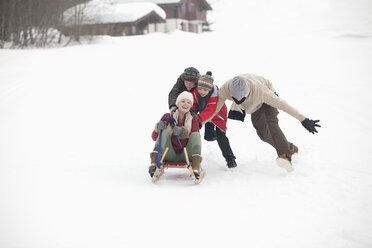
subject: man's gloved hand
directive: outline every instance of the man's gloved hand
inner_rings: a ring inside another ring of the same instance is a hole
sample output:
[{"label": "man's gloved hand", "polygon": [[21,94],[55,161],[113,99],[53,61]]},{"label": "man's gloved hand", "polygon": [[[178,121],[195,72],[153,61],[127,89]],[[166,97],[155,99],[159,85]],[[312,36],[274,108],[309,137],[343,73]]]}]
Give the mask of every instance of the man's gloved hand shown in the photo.
[{"label": "man's gloved hand", "polygon": [[239,120],[243,122],[244,122],[244,120],[246,115],[245,110],[239,111],[234,110],[230,110],[228,114],[228,118],[231,119],[235,120]]},{"label": "man's gloved hand", "polygon": [[167,125],[165,121],[159,121],[157,126],[158,130],[164,130],[167,126]]},{"label": "man's gloved hand", "polygon": [[182,128],[178,126],[174,126],[173,129],[173,135],[177,136],[181,135],[182,131]]},{"label": "man's gloved hand", "polygon": [[171,106],[169,111],[171,115],[177,110],[177,106]]},{"label": "man's gloved hand", "polygon": [[319,120],[315,120],[315,121],[307,118],[300,123],[310,132],[314,134],[318,132],[315,127],[322,127],[316,123],[320,121]]}]

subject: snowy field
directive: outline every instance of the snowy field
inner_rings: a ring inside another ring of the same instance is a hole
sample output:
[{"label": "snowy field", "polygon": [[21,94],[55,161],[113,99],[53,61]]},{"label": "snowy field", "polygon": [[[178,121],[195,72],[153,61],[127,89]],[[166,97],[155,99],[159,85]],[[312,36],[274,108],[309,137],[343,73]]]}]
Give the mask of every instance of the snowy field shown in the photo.
[{"label": "snowy field", "polygon": [[[180,32],[127,37],[102,37],[93,44],[48,49],[0,50],[0,248],[48,248],[199,247],[367,248],[372,246],[372,113],[371,109],[372,71],[372,2],[367,0],[284,0],[280,1],[260,0],[214,0],[212,14],[214,32],[199,35]],[[200,185],[195,185],[185,170],[168,169],[158,182],[152,183],[148,174],[149,154],[153,147],[151,135],[155,122],[168,110],[167,94],[183,69],[192,65],[204,73],[210,69],[218,86],[239,73],[255,73],[269,79],[281,97],[310,119],[320,119],[321,127],[316,135],[309,134],[297,120],[283,112],[279,114],[280,124],[288,139],[296,144],[301,151],[292,158],[296,170],[290,174],[275,165],[276,151],[258,138],[248,117],[245,123],[228,120],[228,136],[237,159],[237,170],[228,171],[216,142],[203,141],[202,154],[206,177]]]}]

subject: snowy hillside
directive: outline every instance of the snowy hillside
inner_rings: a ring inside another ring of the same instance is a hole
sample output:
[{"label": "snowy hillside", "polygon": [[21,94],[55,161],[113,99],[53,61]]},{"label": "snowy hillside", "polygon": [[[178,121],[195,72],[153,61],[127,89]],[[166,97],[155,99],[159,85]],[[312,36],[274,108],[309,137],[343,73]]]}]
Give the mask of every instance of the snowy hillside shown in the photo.
[{"label": "snowy hillside", "polygon": [[[273,1],[215,0],[213,6],[214,32],[196,35],[182,32],[126,37],[102,37],[94,44],[51,49],[0,50],[0,248],[145,247],[207,247],[366,248],[372,246],[372,150],[371,141],[372,101],[370,95],[372,88],[372,18],[367,10],[372,8],[369,0],[296,1],[292,0]],[[309,134],[297,120],[283,112],[279,113],[280,125],[288,139],[296,144],[301,151],[292,158],[296,170],[290,174],[275,165],[276,151],[258,138],[248,117],[244,123],[228,120],[228,135],[239,166],[233,171],[227,170],[217,143],[203,141],[202,154],[206,177],[200,185],[195,185],[184,170],[169,169],[157,183],[152,183],[147,173],[153,143],[150,136],[155,123],[167,109],[167,94],[181,72],[190,65],[204,73],[210,69],[218,86],[239,73],[251,72],[269,78],[280,96],[309,118],[320,119],[321,127],[316,135]],[[233,24],[243,22],[242,27],[229,29]]]}]

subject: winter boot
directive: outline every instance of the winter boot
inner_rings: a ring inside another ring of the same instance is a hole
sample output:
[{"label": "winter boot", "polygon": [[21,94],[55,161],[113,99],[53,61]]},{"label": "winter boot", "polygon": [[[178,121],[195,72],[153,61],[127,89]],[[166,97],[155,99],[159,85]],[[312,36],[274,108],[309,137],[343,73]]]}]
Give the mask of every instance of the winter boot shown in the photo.
[{"label": "winter boot", "polygon": [[158,152],[151,152],[150,155],[151,160],[151,164],[148,171],[151,177],[153,177],[154,174],[156,170],[157,166],[157,162]]},{"label": "winter boot", "polygon": [[237,167],[237,164],[235,160],[236,157],[232,155],[233,156],[227,156],[225,159],[227,163],[227,167],[229,168],[233,168]]},{"label": "winter boot", "polygon": [[200,155],[196,154],[194,154],[193,156],[192,154],[191,165],[196,179],[199,180],[200,178],[201,172],[201,168],[200,163],[201,165],[202,157]]},{"label": "winter boot", "polygon": [[279,156],[276,160],[276,162],[278,166],[287,170],[287,172],[293,172],[294,170],[294,168],[291,162],[291,158],[286,155],[287,154],[283,154]]},{"label": "winter boot", "polygon": [[296,146],[292,143],[290,143],[290,152],[291,156],[296,153],[298,153],[298,147]]}]

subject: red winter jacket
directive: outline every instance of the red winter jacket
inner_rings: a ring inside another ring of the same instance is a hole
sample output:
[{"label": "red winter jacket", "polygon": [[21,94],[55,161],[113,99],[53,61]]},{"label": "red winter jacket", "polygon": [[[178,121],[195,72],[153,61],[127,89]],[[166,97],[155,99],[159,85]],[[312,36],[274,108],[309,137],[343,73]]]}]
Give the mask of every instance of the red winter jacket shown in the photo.
[{"label": "red winter jacket", "polygon": [[[181,145],[181,147],[176,136],[172,134],[171,139],[172,145],[175,151],[178,152],[182,152],[184,147],[186,147],[189,139],[180,139]],[[191,133],[195,132],[199,132],[199,126],[197,118],[193,117],[192,122],[192,126],[189,134],[191,135]],[[156,141],[158,137],[158,133],[154,130],[152,133],[152,138],[155,142]],[[164,114],[160,120],[163,120],[171,114],[167,113],[165,114]],[[178,126],[182,127],[184,126],[184,122],[180,122],[178,119]],[[171,121],[170,119],[166,119],[165,121],[168,125]],[[166,128],[165,130],[162,130],[167,132]]]},{"label": "red winter jacket", "polygon": [[[204,123],[206,121],[215,113],[217,105],[218,97],[218,87],[214,84],[213,92],[209,99],[207,101],[206,106],[204,110],[198,114],[199,120],[199,122]],[[220,110],[210,121],[223,131],[226,132],[227,112],[227,108],[225,104],[224,104]],[[199,99],[198,88],[196,88],[192,93],[194,100],[193,106],[192,108],[194,109],[198,107],[199,103]]]}]

